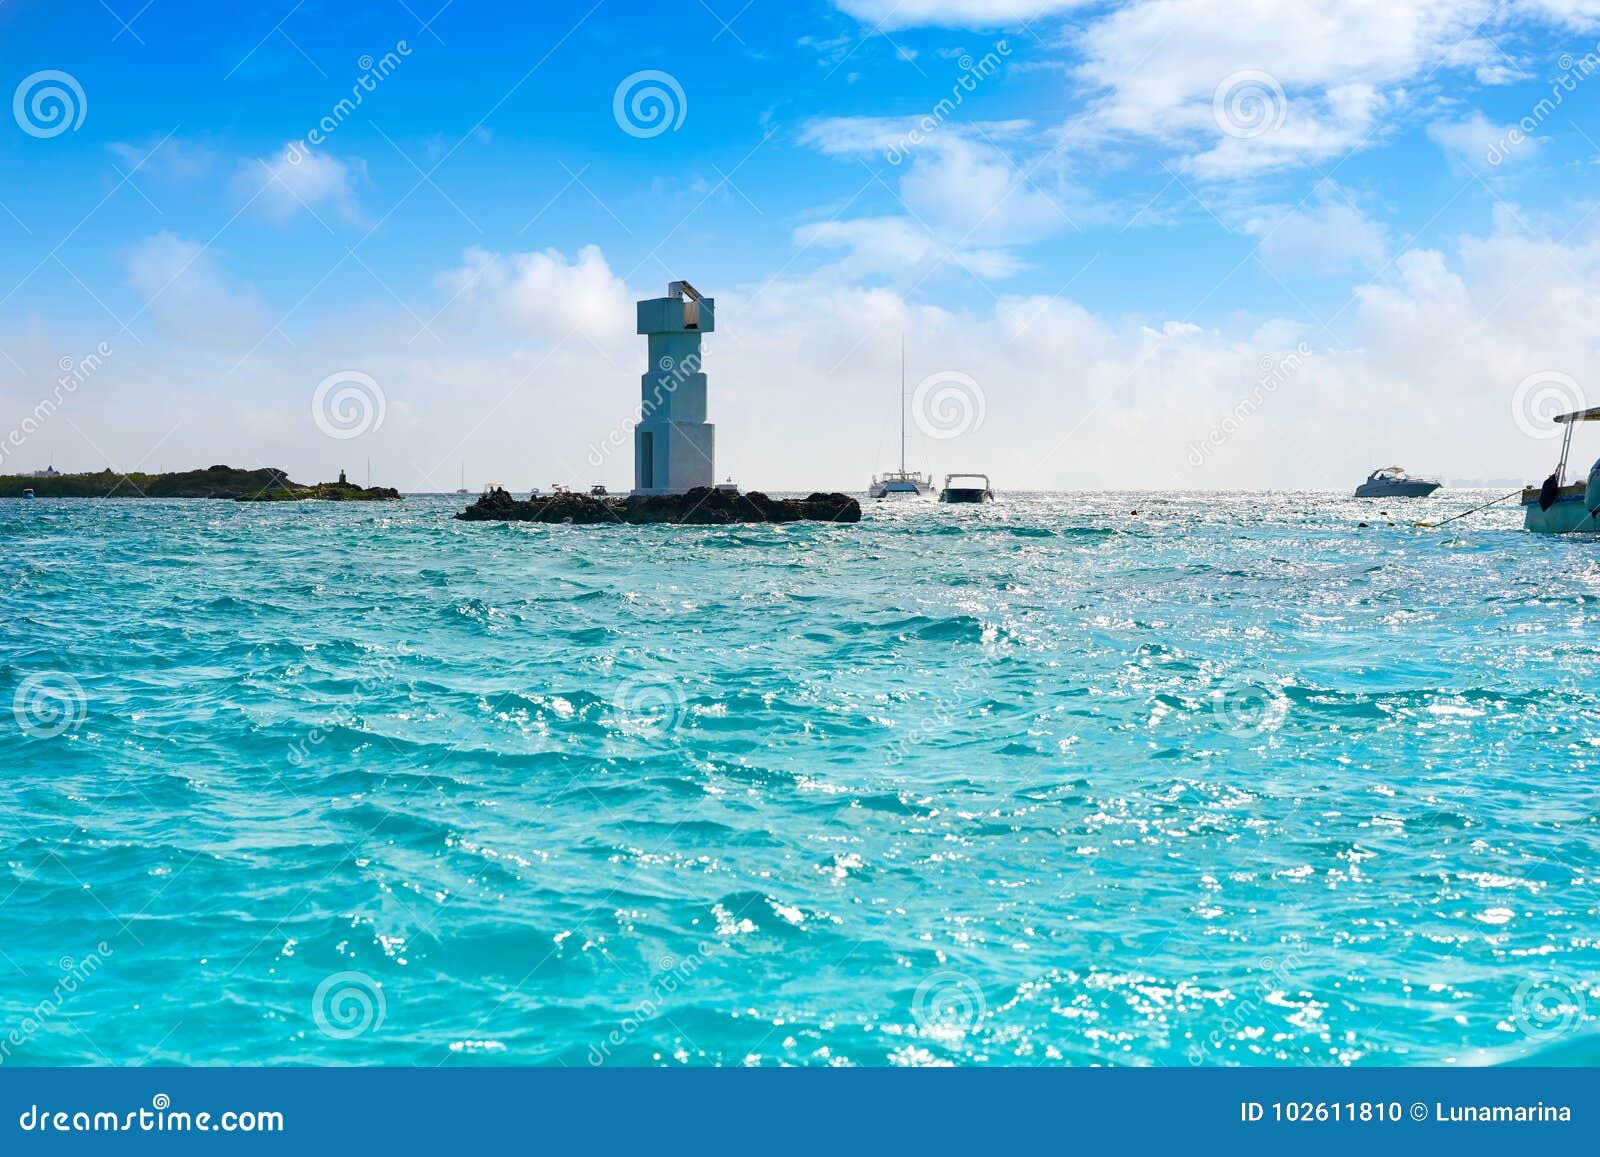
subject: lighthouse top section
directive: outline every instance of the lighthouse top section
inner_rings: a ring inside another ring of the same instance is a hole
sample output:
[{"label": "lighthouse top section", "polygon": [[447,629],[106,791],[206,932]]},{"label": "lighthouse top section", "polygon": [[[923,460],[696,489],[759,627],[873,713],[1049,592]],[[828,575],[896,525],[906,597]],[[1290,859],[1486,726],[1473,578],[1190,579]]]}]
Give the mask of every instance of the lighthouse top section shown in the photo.
[{"label": "lighthouse top section", "polygon": [[637,302],[637,333],[641,335],[673,333],[703,334],[713,332],[715,325],[714,298],[703,297],[686,281],[670,282],[667,297],[641,300]]}]

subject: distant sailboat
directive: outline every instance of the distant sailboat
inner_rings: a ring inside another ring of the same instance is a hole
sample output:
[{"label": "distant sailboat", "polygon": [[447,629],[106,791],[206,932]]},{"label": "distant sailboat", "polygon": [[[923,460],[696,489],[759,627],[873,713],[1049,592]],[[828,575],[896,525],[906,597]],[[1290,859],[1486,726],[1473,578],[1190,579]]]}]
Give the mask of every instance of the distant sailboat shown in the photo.
[{"label": "distant sailboat", "polygon": [[906,409],[905,390],[905,353],[904,338],[902,334],[901,350],[900,415],[900,462],[898,470],[885,472],[881,478],[874,474],[867,495],[876,500],[894,495],[911,496],[920,496],[931,492],[934,485],[932,476],[907,471],[905,457],[906,437],[905,414]]},{"label": "distant sailboat", "polygon": [[465,466],[463,461],[461,472],[461,483],[460,487],[456,492],[457,495],[468,495],[469,492],[465,486]]}]

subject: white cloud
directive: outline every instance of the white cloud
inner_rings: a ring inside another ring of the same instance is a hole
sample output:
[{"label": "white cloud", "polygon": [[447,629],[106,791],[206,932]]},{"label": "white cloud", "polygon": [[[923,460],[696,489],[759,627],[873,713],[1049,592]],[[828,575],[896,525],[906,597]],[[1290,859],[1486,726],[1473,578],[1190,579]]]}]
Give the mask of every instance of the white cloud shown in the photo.
[{"label": "white cloud", "polygon": [[[1143,139],[1180,151],[1182,168],[1206,179],[1233,179],[1322,161],[1370,147],[1427,104],[1428,91],[1450,72],[1469,74],[1483,85],[1504,85],[1528,78],[1531,65],[1500,47],[1507,34],[1553,25],[1580,32],[1600,28],[1600,0],[1125,0],[1106,6],[1084,5],[1083,25],[1068,32],[1080,58],[1073,69],[1086,109],[1063,127],[1063,140],[1081,145]],[[836,0],[858,19],[887,26],[997,26],[1068,12],[1080,5],[1063,0]],[[1216,106],[1230,79],[1242,74],[1269,77],[1278,107],[1269,127],[1258,132],[1223,123]],[[1057,66],[1061,61],[1035,59],[1017,62],[1018,69]]]},{"label": "white cloud", "polygon": [[[767,285],[701,285],[718,299],[718,327],[705,344],[721,472],[755,488],[857,487],[897,456],[898,337],[907,335],[910,384],[945,369],[969,375],[985,394],[984,426],[951,442],[912,435],[911,466],[925,470],[986,469],[1000,488],[1305,486],[1344,489],[1388,461],[1457,477],[1544,476],[1554,445],[1521,435],[1510,408],[1518,382],[1542,370],[1571,374],[1600,406],[1600,237],[1591,231],[1561,246],[1526,235],[1507,212],[1492,232],[1437,250],[1409,250],[1357,292],[1343,339],[1271,317],[1235,326],[1201,326],[1157,314],[1116,318],[1059,296],[960,294],[931,306],[827,276],[781,278]],[[76,409],[72,422],[119,464],[137,460],[159,441],[165,466],[270,462],[314,480],[373,457],[375,479],[409,488],[453,488],[464,457],[472,485],[491,477],[519,488],[559,481],[626,486],[632,462],[626,436],[645,363],[644,341],[634,334],[632,300],[662,292],[660,283],[623,284],[600,251],[472,254],[437,278],[434,301],[418,305],[437,337],[418,336],[418,322],[393,306],[299,317],[293,343],[268,341],[235,367],[261,334],[227,317],[264,308],[194,242],[165,234],[142,243],[129,262],[129,279],[163,323],[164,339],[140,325],[147,347],[124,341],[95,382],[96,406]],[[340,368],[372,374],[389,403],[384,427],[357,443],[331,443],[313,427],[308,404],[316,382]],[[58,466],[103,465],[96,450],[63,425],[53,447]],[[1264,398],[1261,378],[1304,340],[1311,352]],[[1338,220],[1333,191],[1297,213]],[[1227,423],[1228,436],[1191,465],[1194,448]],[[4,397],[18,418],[33,399]]]},{"label": "white cloud", "polygon": [[194,181],[209,175],[217,158],[210,149],[169,137],[151,139],[142,143],[114,142],[107,147],[118,159],[124,171],[134,175],[134,180],[151,175],[183,182]]},{"label": "white cloud", "polygon": [[813,120],[802,129],[799,139],[800,143],[814,148],[825,155],[836,156],[877,153],[885,154],[904,145],[907,134],[916,124],[915,118],[858,117],[836,117]]},{"label": "white cloud", "polygon": [[1475,111],[1468,116],[1455,121],[1436,121],[1428,126],[1428,135],[1452,161],[1470,171],[1483,172],[1514,158],[1525,158],[1533,155],[1541,141],[1513,125],[1500,126],[1490,122],[1481,111]]},{"label": "white cloud", "polygon": [[1515,7],[1519,13],[1556,22],[1577,30],[1591,30],[1600,27],[1600,0],[1517,0]]},{"label": "white cloud", "polygon": [[841,35],[832,37],[812,36],[808,35],[798,38],[797,42],[800,46],[812,49],[816,53],[819,65],[830,69],[835,67],[848,57],[858,38],[850,35]]},{"label": "white cloud", "polygon": [[1363,287],[1358,296],[1363,353],[1397,390],[1392,412],[1406,414],[1444,469],[1470,476],[1499,476],[1516,473],[1535,480],[1553,465],[1553,442],[1534,442],[1518,433],[1511,405],[1517,384],[1530,375],[1551,370],[1575,377],[1589,405],[1600,404],[1600,345],[1588,320],[1600,305],[1600,245],[1591,240],[1569,248],[1500,228],[1488,236],[1463,238],[1456,263],[1437,250],[1408,251],[1396,264],[1397,282]]},{"label": "white cloud", "polygon": [[634,321],[633,299],[626,286],[612,271],[598,246],[590,245],[582,248],[571,262],[556,249],[506,255],[475,248],[467,251],[460,266],[438,276],[437,282],[448,294],[452,307],[487,308],[498,319],[511,324],[529,335],[555,339],[574,336],[599,346],[614,346],[632,332]]},{"label": "white cloud", "polygon": [[1520,64],[1514,61],[1501,61],[1490,63],[1484,63],[1477,66],[1474,71],[1475,80],[1486,86],[1500,86],[1512,84],[1529,78],[1531,74]]},{"label": "white cloud", "polygon": [[[1089,111],[1074,127],[1081,134],[1153,138],[1191,154],[1188,164],[1199,175],[1222,178],[1310,162],[1366,146],[1413,103],[1407,87],[1437,69],[1494,66],[1504,59],[1477,27],[1495,14],[1490,0],[1332,0],[1314,5],[1301,0],[1135,0],[1092,22],[1078,39],[1084,58],[1076,73],[1090,93]],[[1217,105],[1240,74],[1270,77],[1271,128],[1229,123]]]},{"label": "white cloud", "polygon": [[1323,183],[1304,207],[1271,207],[1255,210],[1243,225],[1244,232],[1258,239],[1258,256],[1278,277],[1313,276],[1324,277],[1341,274],[1371,275],[1383,266],[1389,253],[1386,230],[1349,199],[1349,194],[1331,183]]},{"label": "white cloud", "polygon": [[953,248],[941,243],[934,235],[908,217],[884,217],[819,222],[801,226],[794,231],[794,242],[800,246],[848,250],[847,256],[831,270],[853,278],[908,275],[917,281],[940,265],[961,267],[983,279],[1001,279],[1012,276],[1022,268],[1019,259],[1007,251],[967,247]]},{"label": "white cloud", "polygon": [[285,221],[302,212],[314,215],[325,222],[330,213],[346,223],[360,223],[361,217],[354,185],[365,176],[365,162],[357,160],[347,162],[297,143],[290,143],[271,157],[253,158],[241,162],[235,177],[236,191],[240,199],[257,207],[275,220]]},{"label": "white cloud", "polygon": [[1072,226],[1072,219],[1061,200],[1040,185],[1049,175],[1030,173],[994,142],[952,131],[938,135],[932,144],[917,151],[900,179],[900,194],[906,206],[918,218],[944,228],[966,240],[1016,243],[1050,235]]},{"label": "white cloud", "polygon": [[853,254],[843,268],[858,274],[911,270],[942,260],[986,278],[1010,276],[1024,265],[1008,248],[1057,233],[1076,225],[1065,203],[1075,195],[1054,170],[1035,172],[1023,167],[1007,150],[1025,146],[1026,121],[942,123],[930,129],[926,118],[824,118],[807,125],[799,140],[829,156],[861,156],[871,163],[892,162],[880,170],[880,180],[895,181],[896,206],[904,215],[870,217],[805,226],[796,232],[796,243],[850,247]]},{"label": "white cloud", "polygon": [[1385,96],[1368,84],[1334,86],[1320,95],[1281,99],[1282,123],[1258,135],[1242,135],[1219,128],[1214,114],[1212,124],[1218,135],[1212,147],[1183,160],[1184,167],[1204,178],[1241,177],[1330,158],[1369,145],[1382,129],[1380,117],[1399,96]]},{"label": "white cloud", "polygon": [[128,253],[125,264],[128,283],[143,300],[142,312],[153,318],[166,333],[186,343],[222,349],[236,349],[239,356],[267,336],[274,324],[269,311],[251,286],[231,284],[224,278],[212,254],[199,242],[164,231],[140,242]]}]

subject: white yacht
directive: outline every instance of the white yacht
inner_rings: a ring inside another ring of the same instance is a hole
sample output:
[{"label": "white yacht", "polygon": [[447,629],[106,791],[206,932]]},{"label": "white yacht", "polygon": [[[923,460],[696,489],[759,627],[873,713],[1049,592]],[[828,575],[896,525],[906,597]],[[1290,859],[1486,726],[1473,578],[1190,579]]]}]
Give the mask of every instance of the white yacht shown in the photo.
[{"label": "white yacht", "polygon": [[868,489],[868,498],[879,499],[894,496],[918,497],[931,493],[934,488],[933,476],[908,471],[905,462],[906,433],[905,418],[906,405],[905,392],[905,355],[904,340],[902,336],[901,351],[900,415],[900,464],[897,470],[886,471],[882,476],[874,475]]},{"label": "white yacht", "polygon": [[1441,483],[1437,480],[1411,476],[1400,466],[1388,466],[1373,471],[1355,491],[1355,497],[1381,498],[1388,497],[1426,497],[1441,487]]}]

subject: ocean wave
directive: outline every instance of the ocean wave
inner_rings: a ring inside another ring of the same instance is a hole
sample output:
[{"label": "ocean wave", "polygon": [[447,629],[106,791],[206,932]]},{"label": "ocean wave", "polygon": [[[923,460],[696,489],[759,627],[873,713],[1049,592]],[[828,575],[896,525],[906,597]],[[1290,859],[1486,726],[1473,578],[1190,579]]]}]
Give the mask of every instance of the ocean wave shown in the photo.
[{"label": "ocean wave", "polygon": [[[1541,1043],[1517,1026],[1517,985],[1537,974],[1580,980],[1600,973],[1591,920],[1599,870],[1582,834],[1597,816],[1595,575],[1570,547],[1461,528],[1465,549],[1408,529],[1349,530],[1359,512],[1310,495],[1142,497],[1077,496],[1014,496],[974,516],[906,506],[834,530],[526,527],[463,535],[448,499],[412,499],[382,512],[247,510],[202,503],[54,504],[7,524],[0,704],[16,708],[0,731],[0,800],[12,818],[0,840],[0,937],[16,966],[5,1007],[33,1007],[49,991],[64,951],[114,950],[71,1017],[119,1025],[91,1058],[73,1032],[40,1033],[18,1063],[595,1063],[589,1050],[619,1034],[603,1064],[1396,1063],[1598,1063],[1587,1008],[1565,1037]],[[348,971],[366,976],[388,1006],[382,1026],[347,1040],[324,1033],[310,1011],[319,984]]]}]

